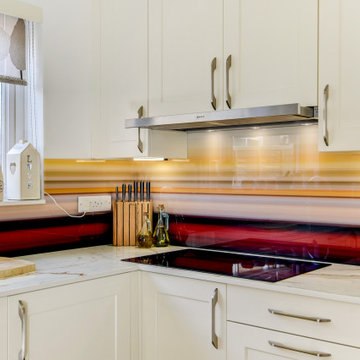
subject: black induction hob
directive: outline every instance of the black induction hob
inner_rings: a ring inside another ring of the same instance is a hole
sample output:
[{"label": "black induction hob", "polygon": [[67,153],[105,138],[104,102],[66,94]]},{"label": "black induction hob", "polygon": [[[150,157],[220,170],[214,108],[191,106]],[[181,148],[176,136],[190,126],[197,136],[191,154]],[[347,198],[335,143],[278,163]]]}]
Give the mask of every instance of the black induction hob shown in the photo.
[{"label": "black induction hob", "polygon": [[126,259],[124,261],[186,270],[190,270],[249,279],[271,282],[275,282],[325,267],[330,265],[307,261],[282,259],[278,258],[257,256],[244,254],[228,253],[217,251],[212,251],[193,249],[186,249],[184,250],[173,251],[165,253]]}]

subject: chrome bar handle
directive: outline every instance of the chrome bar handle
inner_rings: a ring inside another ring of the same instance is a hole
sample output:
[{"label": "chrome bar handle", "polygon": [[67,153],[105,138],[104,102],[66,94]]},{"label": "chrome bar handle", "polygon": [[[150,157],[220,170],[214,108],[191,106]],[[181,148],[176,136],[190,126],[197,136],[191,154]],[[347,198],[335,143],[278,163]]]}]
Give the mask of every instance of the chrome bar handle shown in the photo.
[{"label": "chrome bar handle", "polygon": [[232,107],[232,99],[230,93],[229,86],[230,86],[229,82],[230,82],[229,78],[229,74],[232,63],[232,57],[230,54],[227,58],[226,63],[226,99],[226,103],[229,109],[233,108]]},{"label": "chrome bar handle", "polygon": [[327,84],[324,89],[324,101],[323,120],[323,139],[326,146],[329,146],[329,142],[328,123],[328,109],[329,89],[329,85]]},{"label": "chrome bar handle", "polygon": [[26,307],[24,302],[20,300],[19,299],[18,309],[18,313],[21,320],[22,343],[21,348],[21,349],[18,356],[19,360],[25,360],[27,353],[26,331],[27,326],[26,319]]},{"label": "chrome bar handle", "polygon": [[268,310],[271,314],[276,315],[293,318],[309,321],[320,323],[327,323],[331,322],[331,319],[315,317],[309,317],[300,315],[292,314],[276,310],[272,309],[268,309]]},{"label": "chrome bar handle", "polygon": [[215,328],[215,311],[216,305],[218,301],[218,289],[217,287],[214,291],[212,298],[212,303],[211,301],[212,307],[212,344],[217,350],[218,348],[218,336],[216,335]]},{"label": "chrome bar handle", "polygon": [[217,105],[216,96],[215,98],[214,81],[214,75],[217,65],[217,61],[216,57],[212,59],[211,66],[211,104],[214,110],[216,110]]},{"label": "chrome bar handle", "polygon": [[286,346],[282,344],[276,342],[270,341],[267,342],[273,347],[277,348],[291,351],[305,354],[310,355],[317,357],[331,357],[331,354],[329,353],[325,353],[316,351],[312,351],[304,350],[292,347]]},{"label": "chrome bar handle", "polygon": [[[140,152],[143,153],[144,151],[143,147],[143,143],[141,139],[141,135],[140,132],[141,128],[139,126],[138,129],[138,144],[137,146]],[[142,118],[144,113],[144,109],[142,105],[138,110],[138,118]]]}]

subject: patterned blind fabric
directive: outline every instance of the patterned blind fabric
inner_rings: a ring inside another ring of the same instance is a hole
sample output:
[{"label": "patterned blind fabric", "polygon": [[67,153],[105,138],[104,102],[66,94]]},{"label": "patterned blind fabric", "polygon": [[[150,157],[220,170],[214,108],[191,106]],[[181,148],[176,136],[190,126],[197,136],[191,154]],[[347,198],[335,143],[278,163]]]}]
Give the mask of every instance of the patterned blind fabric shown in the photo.
[{"label": "patterned blind fabric", "polygon": [[27,81],[25,80],[26,70],[26,45],[25,22],[23,19],[18,18],[2,14],[0,14],[0,82],[21,85],[27,85]]}]

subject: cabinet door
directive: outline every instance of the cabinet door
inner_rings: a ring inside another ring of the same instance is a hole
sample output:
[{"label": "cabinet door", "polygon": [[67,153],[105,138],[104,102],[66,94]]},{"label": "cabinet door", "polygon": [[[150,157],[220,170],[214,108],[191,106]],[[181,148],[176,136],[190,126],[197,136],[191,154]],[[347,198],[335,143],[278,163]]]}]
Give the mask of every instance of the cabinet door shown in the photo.
[{"label": "cabinet door", "polygon": [[42,28],[42,36],[44,91],[44,148],[45,158],[91,158],[91,137],[92,123],[98,120],[99,112],[99,91],[98,86],[99,64],[99,52],[98,41],[99,31],[98,0],[50,0],[27,0],[33,4],[43,8],[44,20]]},{"label": "cabinet door", "polygon": [[[298,103],[311,106],[317,105],[317,46],[318,0],[225,0],[225,42],[224,51],[225,61],[231,54],[231,66],[229,70],[229,83],[228,87],[232,102],[232,108]],[[227,100],[227,82],[225,81],[224,95]]]},{"label": "cabinet door", "polygon": [[[147,15],[148,9],[147,0],[101,0],[101,42],[101,67],[100,76],[101,118],[94,126],[93,139],[93,154],[95,158],[112,158],[133,157],[141,154],[137,147],[137,129],[125,129],[125,119],[138,118],[138,110],[142,105],[144,110],[143,115],[147,114],[147,29]],[[141,130],[141,138],[146,141],[148,130]]]},{"label": "cabinet door", "polygon": [[7,298],[0,298],[0,360],[7,360],[7,339],[8,341],[7,334]]},{"label": "cabinet door", "polygon": [[[359,39],[360,25],[359,21],[360,7],[360,2],[356,0],[320,0],[319,15],[319,147],[320,151],[345,151],[360,150],[360,143],[359,139],[360,127],[359,117],[357,108],[360,96],[360,71],[359,67],[360,57],[360,43]],[[328,137],[328,147],[325,143],[324,136]],[[328,94],[325,93],[326,86],[328,86]]]},{"label": "cabinet door", "polygon": [[211,66],[212,60],[216,58],[216,70],[214,70],[214,95],[216,99],[216,109],[222,109],[223,105],[222,99],[223,83],[222,71],[223,65],[223,0],[151,0],[149,5],[149,116],[187,113],[192,112],[213,110],[211,103],[212,96],[212,70]]},{"label": "cabinet door", "polygon": [[22,323],[19,316],[19,300],[23,303],[25,310],[24,318],[26,332],[25,336],[26,360],[100,360],[131,360],[130,341],[131,325],[130,320],[132,309],[131,281],[136,274],[125,274],[117,276],[70,285],[18,295],[9,298],[9,359],[19,359],[19,352],[22,348]]},{"label": "cabinet door", "polygon": [[[225,285],[156,274],[142,273],[142,360],[184,360],[197,360],[201,359],[212,360],[224,360],[226,356],[226,341],[225,337],[226,315],[226,290]],[[215,318],[212,322],[212,299],[215,289],[218,289],[218,299],[215,309]],[[212,343],[212,325],[219,341],[217,350]]]},{"label": "cabinet door", "polygon": [[343,360],[358,359],[360,355],[360,349],[339,345],[332,343],[314,340],[310,338],[290,335],[285,333],[268,330],[251,326],[228,322],[227,330],[228,342],[227,348],[228,352],[227,360],[308,360],[311,358],[325,357],[333,360]]}]

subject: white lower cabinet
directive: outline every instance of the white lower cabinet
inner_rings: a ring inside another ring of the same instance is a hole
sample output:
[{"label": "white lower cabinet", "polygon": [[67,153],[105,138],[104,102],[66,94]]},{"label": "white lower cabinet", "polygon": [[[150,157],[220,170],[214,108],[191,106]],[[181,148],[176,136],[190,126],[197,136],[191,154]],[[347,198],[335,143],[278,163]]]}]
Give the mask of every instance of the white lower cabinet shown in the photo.
[{"label": "white lower cabinet", "polygon": [[334,360],[351,360],[360,358],[360,349],[345,346],[332,343],[294,335],[236,323],[228,322],[227,331],[228,345],[227,343],[228,360],[308,360],[318,358],[328,358]]},{"label": "white lower cabinet", "polygon": [[[9,297],[8,306],[8,329],[9,359],[44,360],[131,360],[131,347],[137,345],[131,343],[131,331],[136,331],[136,325],[131,327],[131,314],[136,312],[135,308],[137,304],[136,299],[131,290],[136,288],[137,273],[132,273],[43,290],[23,294]],[[132,321],[136,321],[135,315]]]},{"label": "white lower cabinet", "polygon": [[[142,331],[142,360],[197,360],[201,359],[212,360],[226,360],[226,285],[217,283],[182,278],[178,277],[147,273],[142,273],[142,319],[141,323]],[[219,343],[216,345],[216,338]]]},{"label": "white lower cabinet", "polygon": [[[169,360],[306,360],[323,357],[335,360],[347,360],[360,359],[360,348],[356,339],[350,335],[350,330],[358,335],[357,305],[248,288],[212,282],[145,272],[136,272],[16,295],[0,299],[0,360]],[[270,311],[276,303],[283,308]]]},{"label": "white lower cabinet", "polygon": [[7,298],[1,298],[0,301],[0,360],[6,360],[7,358]]}]

